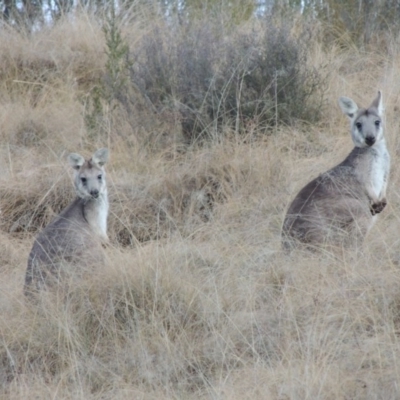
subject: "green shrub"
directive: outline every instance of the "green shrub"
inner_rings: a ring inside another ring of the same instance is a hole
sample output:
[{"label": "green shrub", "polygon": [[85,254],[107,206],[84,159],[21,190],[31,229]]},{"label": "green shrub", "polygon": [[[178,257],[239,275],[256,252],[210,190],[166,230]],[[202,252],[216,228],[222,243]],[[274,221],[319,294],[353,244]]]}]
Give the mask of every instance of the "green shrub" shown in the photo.
[{"label": "green shrub", "polygon": [[129,47],[122,35],[120,25],[120,16],[116,15],[114,2],[110,2],[109,14],[106,14],[103,24],[103,30],[106,48],[105,51],[106,56],[105,73],[103,77],[92,89],[85,103],[85,124],[90,135],[93,136],[105,131],[109,128],[108,118],[113,119],[106,113],[112,113],[117,106],[123,94],[127,84],[128,72],[127,56],[129,51]]},{"label": "green shrub", "polygon": [[151,101],[153,108],[159,112],[166,109],[179,113],[184,136],[191,142],[220,134],[226,126],[234,128],[236,132],[243,132],[247,122],[254,119],[262,129],[266,130],[276,124],[291,124],[299,120],[314,122],[319,119],[324,90],[323,79],[319,73],[308,65],[307,34],[294,37],[286,26],[276,26],[268,19],[250,32],[233,32],[229,34],[213,20],[197,24],[169,27],[158,27],[145,36],[131,52],[132,61],[131,80],[144,96]]}]

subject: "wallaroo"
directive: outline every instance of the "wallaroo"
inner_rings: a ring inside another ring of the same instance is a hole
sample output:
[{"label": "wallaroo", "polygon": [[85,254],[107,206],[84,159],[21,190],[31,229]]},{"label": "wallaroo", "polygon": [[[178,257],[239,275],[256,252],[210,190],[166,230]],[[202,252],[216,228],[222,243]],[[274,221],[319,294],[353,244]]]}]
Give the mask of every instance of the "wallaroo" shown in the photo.
[{"label": "wallaroo", "polygon": [[284,220],[282,236],[284,248],[290,249],[301,243],[311,247],[330,244],[335,246],[361,244],[379,214],[387,205],[386,194],[390,164],[390,158],[384,137],[382,96],[380,90],[369,108],[359,108],[352,99],[345,97],[340,97],[339,104],[342,111],[350,118],[351,135],[355,146],[343,162],[317,177],[302,188],[290,205]]},{"label": "wallaroo", "polygon": [[28,295],[43,288],[53,279],[57,280],[59,276],[67,266],[72,264],[83,266],[89,263],[94,264],[103,260],[102,244],[108,241],[107,232],[107,220],[109,207],[104,165],[108,161],[109,153],[105,147],[96,151],[89,160],[85,160],[81,155],[72,152],[68,157],[68,161],[74,170],[74,184],[77,195],[76,199],[55,218],[36,238],[29,256],[25,280],[24,293]]}]

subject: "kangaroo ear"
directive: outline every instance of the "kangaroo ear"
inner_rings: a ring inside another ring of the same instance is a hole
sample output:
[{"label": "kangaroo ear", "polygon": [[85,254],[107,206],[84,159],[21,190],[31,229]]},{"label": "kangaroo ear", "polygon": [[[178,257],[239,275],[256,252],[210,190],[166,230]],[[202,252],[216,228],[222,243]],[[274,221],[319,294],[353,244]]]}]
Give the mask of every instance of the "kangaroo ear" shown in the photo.
[{"label": "kangaroo ear", "polygon": [[100,166],[103,166],[108,160],[109,156],[109,152],[107,148],[101,148],[94,153],[92,157],[92,161]]},{"label": "kangaroo ear", "polygon": [[382,92],[380,91],[379,90],[376,98],[375,98],[371,104],[370,108],[374,107],[375,108],[377,109],[379,115],[382,116],[384,109],[383,105]]},{"label": "kangaroo ear", "polygon": [[68,161],[71,167],[77,170],[79,170],[84,163],[85,161],[84,157],[76,153],[70,153],[68,157]]},{"label": "kangaroo ear", "polygon": [[343,113],[349,117],[351,119],[352,119],[358,110],[358,107],[356,103],[351,99],[347,97],[340,97],[339,100],[339,105]]}]

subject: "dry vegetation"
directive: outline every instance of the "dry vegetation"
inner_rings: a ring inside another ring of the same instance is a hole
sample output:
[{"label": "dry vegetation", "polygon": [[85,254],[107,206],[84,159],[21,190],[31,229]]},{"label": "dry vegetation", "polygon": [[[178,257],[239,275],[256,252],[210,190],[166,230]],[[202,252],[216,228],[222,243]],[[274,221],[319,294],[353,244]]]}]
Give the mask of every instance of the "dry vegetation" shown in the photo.
[{"label": "dry vegetation", "polygon": [[[356,46],[322,46],[315,31],[308,42],[309,54],[306,62],[321,73],[327,89],[325,107],[319,122],[282,124],[267,128],[264,118],[218,126],[213,139],[194,144],[188,138],[178,109],[145,97],[139,81],[129,89],[136,93],[135,102],[126,102],[127,93],[94,94],[100,78],[107,72],[104,34],[98,21],[84,14],[28,36],[2,27],[0,45],[0,252],[1,268],[0,301],[0,398],[105,399],[394,399],[400,398],[400,251],[399,243],[400,209],[399,130],[400,56],[396,37],[390,37],[361,51]],[[362,104],[382,88],[386,109],[388,146],[392,159],[388,204],[361,251],[283,254],[280,245],[280,230],[286,207],[297,191],[311,178],[340,161],[352,149],[347,120],[341,115],[336,98],[346,94]],[[88,155],[100,146],[110,146],[111,160],[107,168],[111,205],[108,231],[113,245],[107,251],[107,263],[69,277],[60,293],[45,293],[39,306],[33,306],[21,295],[27,258],[35,234],[74,197],[66,156],[70,150]],[[165,29],[161,22],[144,23],[139,17],[120,27],[133,54],[155,29]],[[146,103],[149,99],[157,109],[152,115]],[[219,42],[232,46],[228,36]],[[106,80],[101,90],[110,90]],[[95,104],[100,98],[102,106],[96,109]],[[243,33],[257,28],[243,27]]]}]

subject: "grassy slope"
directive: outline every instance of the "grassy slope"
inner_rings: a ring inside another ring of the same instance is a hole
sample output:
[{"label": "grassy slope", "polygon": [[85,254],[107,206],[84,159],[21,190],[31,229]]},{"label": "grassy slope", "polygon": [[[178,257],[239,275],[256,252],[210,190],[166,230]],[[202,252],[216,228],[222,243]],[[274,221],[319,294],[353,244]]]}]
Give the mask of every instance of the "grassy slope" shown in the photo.
[{"label": "grassy slope", "polygon": [[[1,398],[123,398],[326,399],[398,398],[399,367],[400,281],[398,235],[400,212],[398,154],[398,98],[400,77],[399,56],[390,50],[383,54],[316,49],[313,60],[316,66],[328,59],[329,78],[328,107],[320,125],[299,129],[281,127],[278,134],[261,140],[241,142],[231,139],[212,147],[181,153],[169,148],[164,152],[127,144],[119,137],[90,138],[86,135],[80,98],[86,95],[91,81],[105,68],[101,28],[86,16],[73,23],[66,21],[29,39],[6,31],[0,45],[2,72],[0,87],[0,216],[1,281],[0,286],[0,388]],[[388,207],[374,227],[360,255],[348,251],[315,255],[298,252],[290,257],[281,254],[279,232],[287,203],[306,181],[340,161],[352,148],[347,122],[338,109],[337,98],[345,94],[366,105],[379,87],[383,90],[387,116],[387,135],[392,164]],[[99,146],[110,145],[112,158],[107,172],[111,198],[110,237],[115,245],[108,250],[108,262],[78,279],[72,275],[67,298],[45,296],[41,308],[30,307],[21,296],[27,256],[38,224],[45,224],[74,196],[64,156],[71,150],[89,154]],[[211,213],[204,198],[210,191],[215,199]],[[133,25],[127,35],[132,38],[144,33]],[[132,232],[138,240],[155,239],[120,247],[132,242]],[[125,138],[139,134],[127,130]],[[168,205],[161,211],[160,202]]]}]

